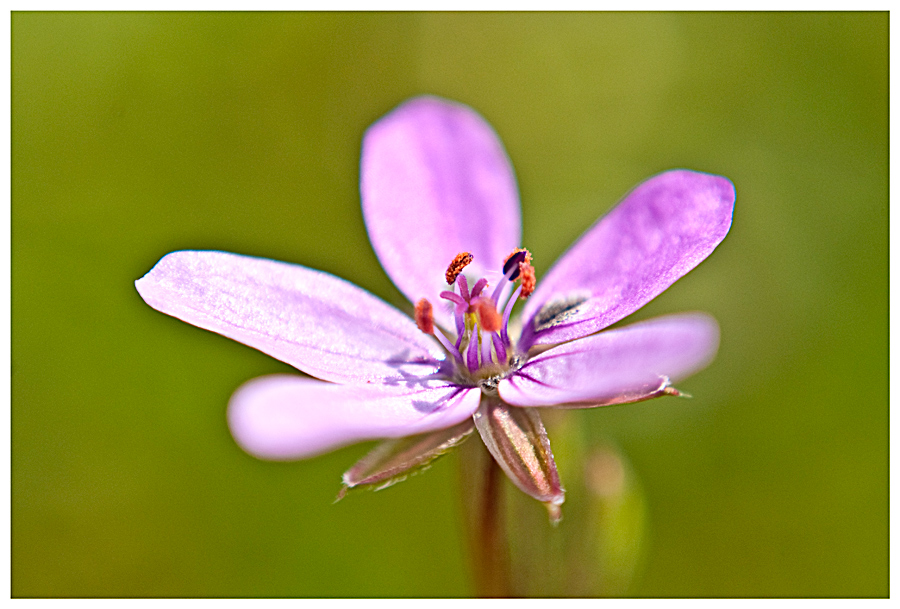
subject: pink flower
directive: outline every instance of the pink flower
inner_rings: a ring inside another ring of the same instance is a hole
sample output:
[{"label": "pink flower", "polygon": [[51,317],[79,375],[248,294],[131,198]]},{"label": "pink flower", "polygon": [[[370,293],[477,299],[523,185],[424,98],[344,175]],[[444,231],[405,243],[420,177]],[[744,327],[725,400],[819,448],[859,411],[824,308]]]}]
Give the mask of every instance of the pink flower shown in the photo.
[{"label": "pink flower", "polygon": [[[296,265],[214,251],[181,251],[168,254],[135,285],[143,299],[154,309],[252,346],[320,380],[291,375],[272,375],[248,381],[231,398],[227,419],[235,439],[248,452],[261,458],[283,460],[309,457],[353,442],[389,438],[344,475],[344,486],[387,485],[438,456],[476,430],[495,459],[519,488],[547,505],[554,519],[565,496],[537,407],[585,408],[680,394],[670,384],[708,365],[718,346],[718,326],[710,316],[699,313],[672,315],[600,332],[640,308],[707,257],[729,232],[736,192],[724,177],[684,170],[667,171],[640,184],[581,237],[536,285],[528,251],[520,250],[520,211],[513,169],[494,130],[469,107],[432,97],[410,99],[370,127],[363,140],[361,168],[362,207],[370,238],[381,263],[395,284],[416,305],[416,320],[338,277]],[[521,333],[510,327],[512,305],[533,290],[521,314]]]}]

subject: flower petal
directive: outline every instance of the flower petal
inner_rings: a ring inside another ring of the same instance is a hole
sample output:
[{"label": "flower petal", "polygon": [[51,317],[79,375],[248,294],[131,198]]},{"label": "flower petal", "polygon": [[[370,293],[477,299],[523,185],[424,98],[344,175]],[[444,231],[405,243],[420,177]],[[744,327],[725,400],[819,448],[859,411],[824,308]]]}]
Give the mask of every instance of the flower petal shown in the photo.
[{"label": "flower petal", "polygon": [[660,393],[670,382],[684,378],[706,366],[712,359],[717,349],[719,333],[715,320],[706,314],[695,313],[667,316],[608,331],[557,346],[532,358],[518,372],[499,383],[498,392],[504,401],[517,406],[543,406],[566,405],[589,406],[640,400]]},{"label": "flower petal", "polygon": [[[517,187],[511,164],[497,135],[486,121],[469,107],[434,97],[425,96],[409,100],[372,125],[364,135],[361,163],[361,185],[362,207],[370,239],[378,258],[397,287],[413,302],[426,297],[435,305],[444,305],[438,294],[448,288],[443,278],[447,267],[458,253],[471,252],[475,261],[465,270],[480,278],[486,270],[501,268],[503,259],[519,244],[521,227]],[[435,313],[445,326],[452,327],[447,307],[435,306]]]},{"label": "flower petal", "polygon": [[525,306],[521,347],[527,350],[531,345],[561,342],[587,336],[616,322],[643,306],[706,258],[724,238],[731,225],[735,193],[732,183],[723,177],[686,170],[674,170],[656,176],[639,185],[609,213],[586,232],[538,283],[538,287]]},{"label": "flower petal", "polygon": [[418,330],[412,320],[394,308],[356,286],[329,274],[286,263],[213,251],[181,251],[168,254],[146,275],[136,282],[137,291],[149,305],[162,312],[256,348],[307,373],[326,380],[357,384],[426,375],[435,372],[444,356],[438,344]]},{"label": "flower petal", "polygon": [[270,375],[251,380],[240,387],[231,398],[228,409],[228,423],[234,438],[245,451],[260,458],[278,460],[306,458],[354,442],[373,439],[403,437],[451,427],[471,416],[478,406],[481,392],[436,381],[423,382],[416,386],[343,386],[290,375]]},{"label": "flower petal", "polygon": [[511,408],[498,399],[484,398],[474,417],[475,424],[488,450],[510,479],[519,489],[546,505],[553,523],[558,522],[561,517],[560,505],[564,502],[565,492],[562,488],[547,434],[537,411],[529,408]]}]

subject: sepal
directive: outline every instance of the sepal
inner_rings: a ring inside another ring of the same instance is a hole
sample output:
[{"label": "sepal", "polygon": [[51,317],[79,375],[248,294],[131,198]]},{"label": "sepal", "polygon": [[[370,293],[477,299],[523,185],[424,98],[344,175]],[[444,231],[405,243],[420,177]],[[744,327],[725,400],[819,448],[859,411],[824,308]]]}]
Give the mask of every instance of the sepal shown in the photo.
[{"label": "sepal", "polygon": [[384,440],[351,468],[343,474],[343,486],[335,501],[342,499],[351,488],[368,487],[379,490],[402,481],[411,475],[428,468],[432,462],[468,438],[475,426],[471,418],[457,425],[437,431],[396,439]]},{"label": "sepal", "polygon": [[547,434],[536,409],[510,406],[496,398],[482,397],[481,403],[473,418],[476,426],[488,450],[513,483],[522,491],[541,502],[547,507],[551,522],[556,525],[561,518],[561,505],[564,501],[565,492],[561,484]]}]

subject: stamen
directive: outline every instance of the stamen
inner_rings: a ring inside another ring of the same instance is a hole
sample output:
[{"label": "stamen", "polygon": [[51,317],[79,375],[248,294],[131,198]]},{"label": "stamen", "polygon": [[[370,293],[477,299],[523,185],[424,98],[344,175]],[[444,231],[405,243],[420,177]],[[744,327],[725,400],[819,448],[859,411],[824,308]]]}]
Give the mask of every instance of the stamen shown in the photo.
[{"label": "stamen", "polygon": [[492,333],[491,337],[495,350],[497,357],[497,363],[504,366],[507,362],[507,355],[505,347],[501,338],[497,333]]},{"label": "stamen", "polygon": [[479,298],[474,301],[476,310],[481,326],[484,331],[492,333],[501,329],[501,316],[497,311],[492,300],[487,298]]},{"label": "stamen", "polygon": [[[487,296],[488,280],[484,277],[477,280],[470,290],[468,280],[462,273],[463,269],[475,259],[470,252],[458,253],[447,269],[445,277],[452,290],[440,292],[440,297],[452,303],[457,334],[454,341],[453,335],[435,326],[432,305],[423,298],[416,306],[416,321],[421,330],[436,336],[447,352],[454,357],[460,366],[464,366],[474,375],[495,365],[510,366],[517,356],[509,351],[512,346],[508,332],[509,321],[513,307],[518,298],[526,298],[535,290],[536,280],[530,252],[522,248],[517,248],[503,261],[503,277]],[[515,286],[514,281],[519,281],[521,285]]]},{"label": "stamen", "polygon": [[481,365],[484,366],[491,364],[491,342],[488,338],[488,336],[493,336],[493,333],[483,333],[481,336]]},{"label": "stamen", "polygon": [[493,300],[499,311],[504,307],[507,299],[513,287],[513,282],[511,278],[514,270],[518,273],[518,266],[514,266],[505,274],[503,279],[499,282],[492,295]]},{"label": "stamen", "polygon": [[519,268],[522,290],[520,295],[523,300],[528,298],[534,291],[536,284],[535,270],[528,259],[527,259],[519,263]]},{"label": "stamen", "polygon": [[504,259],[503,272],[505,276],[508,272],[513,271],[512,277],[511,275],[509,280],[513,281],[517,279],[519,274],[518,267],[520,262],[524,261],[530,263],[531,259],[531,254],[525,248],[517,248]]},{"label": "stamen", "polygon": [[[523,287],[521,295],[523,299],[527,298],[534,290],[536,284],[536,280],[533,266],[531,264],[532,256],[528,250],[521,248],[517,248],[505,259],[503,269],[505,279],[511,282],[520,279]],[[493,295],[497,304],[498,308],[504,307],[507,287],[506,282],[502,282],[498,286]]]},{"label": "stamen", "polygon": [[476,323],[471,332],[467,352],[467,365],[471,373],[475,373],[479,369],[478,356],[478,343],[477,336],[478,338],[477,330],[478,328]]},{"label": "stamen", "polygon": [[434,335],[451,356],[459,362],[462,362],[462,358],[458,348],[451,343],[442,330],[438,328]]},{"label": "stamen", "polygon": [[513,294],[507,303],[504,312],[502,325],[501,336],[504,345],[510,345],[508,334],[508,324],[512,309],[519,295],[522,290],[522,286],[520,285]]},{"label": "stamen", "polygon": [[503,300],[507,295],[507,291],[510,285],[509,277],[504,276],[503,280],[500,281],[493,292],[491,296],[498,308],[501,308]]},{"label": "stamen", "polygon": [[427,299],[423,298],[419,300],[415,306],[415,320],[418,328],[423,332],[430,335],[434,334],[434,327],[433,308],[430,302]]},{"label": "stamen", "polygon": [[449,265],[445,274],[445,278],[448,285],[452,285],[459,275],[465,266],[472,262],[474,256],[468,252],[463,252],[458,254]]},{"label": "stamen", "polygon": [[418,328],[424,333],[435,336],[448,353],[458,361],[462,361],[457,344],[455,347],[447,338],[439,327],[435,333],[433,313],[433,307],[427,299],[423,298],[415,304],[415,320]]}]

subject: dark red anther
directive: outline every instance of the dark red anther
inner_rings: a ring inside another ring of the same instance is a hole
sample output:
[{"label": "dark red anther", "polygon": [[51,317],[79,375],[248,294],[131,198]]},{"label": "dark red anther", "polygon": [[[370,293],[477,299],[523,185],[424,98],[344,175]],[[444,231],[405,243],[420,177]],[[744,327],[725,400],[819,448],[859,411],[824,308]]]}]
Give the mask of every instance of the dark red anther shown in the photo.
[{"label": "dark red anther", "polygon": [[430,335],[434,334],[434,329],[433,308],[431,304],[428,300],[423,298],[424,299],[419,300],[415,306],[415,320],[418,327],[422,332]]}]

